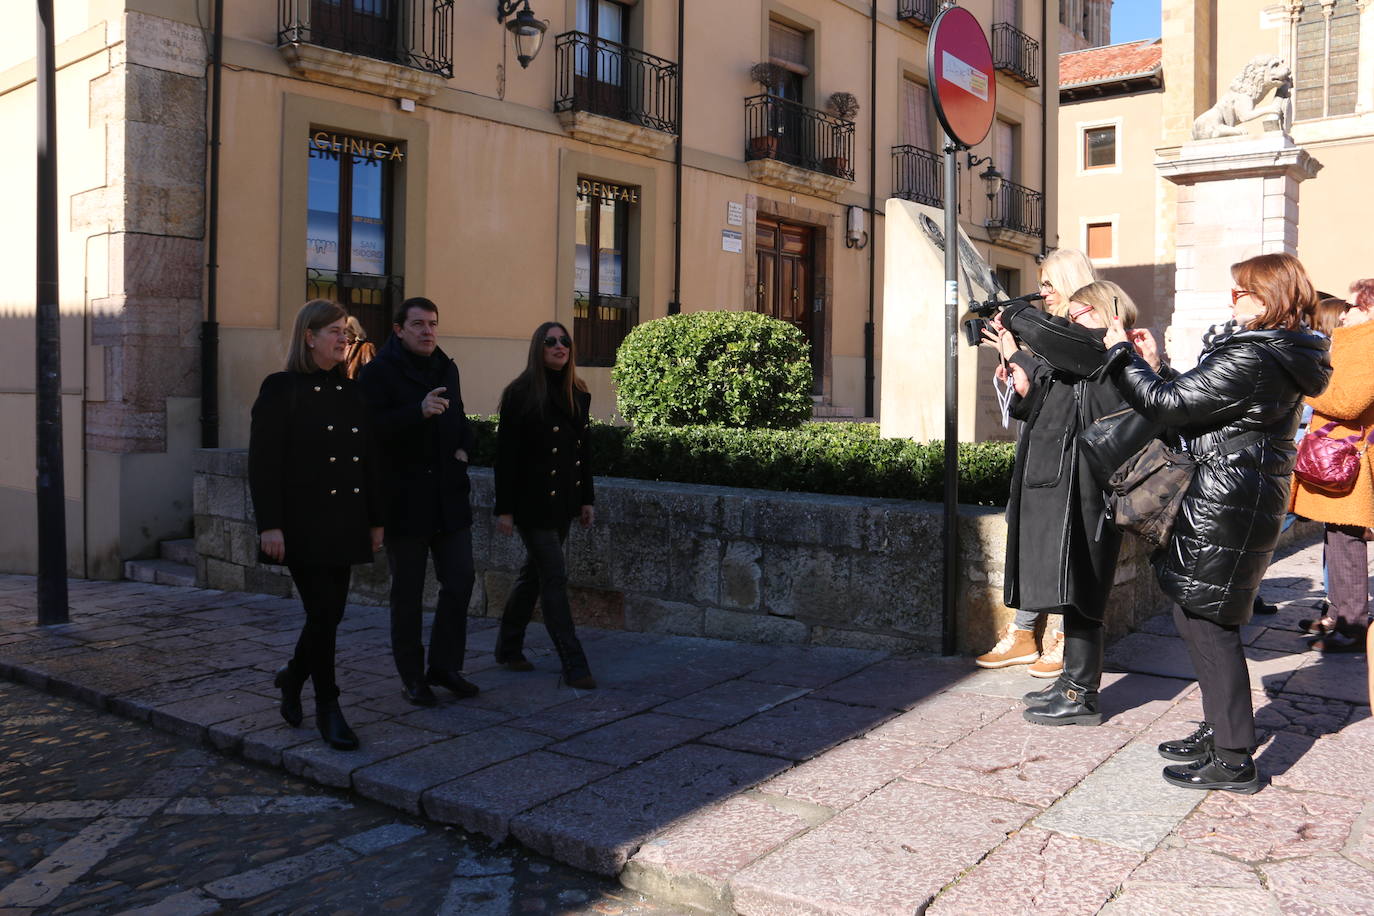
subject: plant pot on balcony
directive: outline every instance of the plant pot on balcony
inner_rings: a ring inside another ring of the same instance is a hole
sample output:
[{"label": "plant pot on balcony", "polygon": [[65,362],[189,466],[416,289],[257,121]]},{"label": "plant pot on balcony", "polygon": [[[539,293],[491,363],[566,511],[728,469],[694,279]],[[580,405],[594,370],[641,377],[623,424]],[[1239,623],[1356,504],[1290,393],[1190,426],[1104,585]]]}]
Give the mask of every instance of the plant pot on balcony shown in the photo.
[{"label": "plant pot on balcony", "polygon": [[780,137],[771,135],[751,138],[749,142],[749,158],[754,159],[772,159],[777,158]]},{"label": "plant pot on balcony", "polygon": [[849,167],[847,157],[834,156],[823,158],[822,163],[823,170],[829,174],[839,176],[847,175]]}]

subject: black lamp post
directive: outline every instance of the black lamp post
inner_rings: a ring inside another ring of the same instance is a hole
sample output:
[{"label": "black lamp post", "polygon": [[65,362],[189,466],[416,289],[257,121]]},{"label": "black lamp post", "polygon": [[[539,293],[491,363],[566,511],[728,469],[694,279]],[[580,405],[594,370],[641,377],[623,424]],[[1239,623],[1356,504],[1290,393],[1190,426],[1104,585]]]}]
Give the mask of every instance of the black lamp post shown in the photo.
[{"label": "black lamp post", "polygon": [[522,68],[527,68],[541,49],[547,27],[547,23],[536,18],[529,6],[529,0],[497,0],[497,17],[514,36],[517,58]]},{"label": "black lamp post", "polygon": [[986,163],[988,167],[979,176],[984,185],[986,194],[991,205],[1003,187],[1004,177],[1000,171],[996,169],[990,156],[979,157],[969,152],[967,162],[968,168],[972,169],[978,165]]}]

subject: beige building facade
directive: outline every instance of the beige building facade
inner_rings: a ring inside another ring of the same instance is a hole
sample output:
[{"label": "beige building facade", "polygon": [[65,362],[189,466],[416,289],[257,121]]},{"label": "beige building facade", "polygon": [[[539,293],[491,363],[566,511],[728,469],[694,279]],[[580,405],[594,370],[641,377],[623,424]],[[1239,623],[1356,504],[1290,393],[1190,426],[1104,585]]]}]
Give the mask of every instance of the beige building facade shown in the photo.
[{"label": "beige building facade", "polygon": [[[863,416],[875,411],[882,346],[883,202],[894,196],[941,204],[939,136],[926,81],[926,46],[935,0],[697,0],[530,0],[547,38],[526,69],[494,1],[233,0],[224,4],[218,213],[208,212],[213,32],[209,3],[186,0],[60,0],[57,4],[64,427],[71,572],[105,578],[191,528],[191,452],[205,441],[242,448],[260,379],[282,366],[291,320],[309,296],[343,300],[377,339],[387,335],[391,310],[404,296],[427,295],[441,307],[441,344],[461,367],[468,411],[494,412],[501,388],[522,368],[531,330],[552,318],[573,328],[597,417],[616,416],[610,369],[618,342],[633,325],[677,311],[756,309],[794,323],[812,343],[817,416]],[[998,121],[980,148],[1009,180],[990,200],[975,168],[962,168],[958,198],[965,230],[1013,293],[1034,286],[1035,258],[1053,244],[1056,122],[1057,11],[1034,0],[978,0],[965,4],[986,25],[998,65]],[[0,534],[0,569],[33,570],[33,231],[24,219],[7,224],[0,310],[10,331],[0,344],[0,412],[12,432],[0,458],[0,512],[21,522]],[[35,79],[31,29],[0,34],[0,121],[14,141],[4,146],[7,197],[19,214],[32,213]],[[210,298],[216,305],[218,369],[207,378],[203,327]],[[750,77],[755,63],[772,63],[767,86]],[[214,271],[207,269],[210,226],[218,229]],[[858,112],[831,104],[835,93],[853,94]]]},{"label": "beige building facade", "polygon": [[1374,2],[1357,0],[1164,0],[1161,39],[1060,55],[1060,244],[1085,249],[1105,276],[1122,283],[1140,305],[1144,323],[1162,331],[1170,324],[1176,278],[1175,236],[1179,218],[1179,187],[1158,174],[1155,163],[1176,160],[1196,117],[1212,106],[1256,55],[1276,55],[1287,61],[1294,74],[1290,133],[1322,166],[1318,173],[1299,187],[1297,253],[1321,290],[1344,296],[1352,279],[1374,275],[1374,251],[1357,225],[1374,204],[1374,184],[1368,178],[1368,163],[1374,160]]}]

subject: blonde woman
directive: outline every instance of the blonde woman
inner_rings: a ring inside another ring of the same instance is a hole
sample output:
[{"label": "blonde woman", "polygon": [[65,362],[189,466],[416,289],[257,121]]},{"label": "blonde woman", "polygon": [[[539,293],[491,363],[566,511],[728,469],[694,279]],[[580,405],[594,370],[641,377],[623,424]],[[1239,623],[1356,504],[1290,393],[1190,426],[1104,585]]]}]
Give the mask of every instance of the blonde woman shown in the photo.
[{"label": "blonde woman", "polygon": [[347,316],[345,327],[347,347],[343,370],[349,379],[357,379],[362,369],[376,357],[377,347],[369,340],[363,327],[355,316]]},{"label": "blonde woman", "polygon": [[1077,249],[1059,248],[1049,253],[1040,264],[1039,275],[1039,292],[1045,296],[1043,309],[1050,314],[1060,317],[1068,317],[1069,302],[1074,292],[1087,286],[1098,279],[1094,269],[1086,254]]}]

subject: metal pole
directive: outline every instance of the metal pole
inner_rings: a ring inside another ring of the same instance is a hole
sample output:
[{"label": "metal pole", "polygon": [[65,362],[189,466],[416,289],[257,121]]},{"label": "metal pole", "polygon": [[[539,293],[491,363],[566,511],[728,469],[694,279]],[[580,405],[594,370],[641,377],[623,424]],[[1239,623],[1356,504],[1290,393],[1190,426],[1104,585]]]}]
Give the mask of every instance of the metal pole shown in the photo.
[{"label": "metal pole", "polygon": [[945,386],[944,493],[943,543],[944,566],[943,587],[942,651],[946,656],[955,654],[957,646],[956,622],[958,575],[958,345],[959,296],[958,292],[959,250],[957,163],[958,145],[946,134],[944,138],[945,170],[945,273],[944,294],[945,316]]},{"label": "metal pole", "polygon": [[37,600],[39,625],[61,624],[68,621],[68,602],[66,560],[67,549],[61,407],[60,316],[58,289],[57,156],[54,16],[52,0],[38,0],[37,100],[37,183],[36,385],[36,494],[38,567]]},{"label": "metal pole", "polygon": [[206,235],[207,270],[206,275],[206,307],[201,336],[201,448],[219,448],[218,367],[217,272],[220,152],[221,138],[221,97],[223,38],[223,0],[215,0],[213,15],[213,77],[209,131],[208,200]]}]

